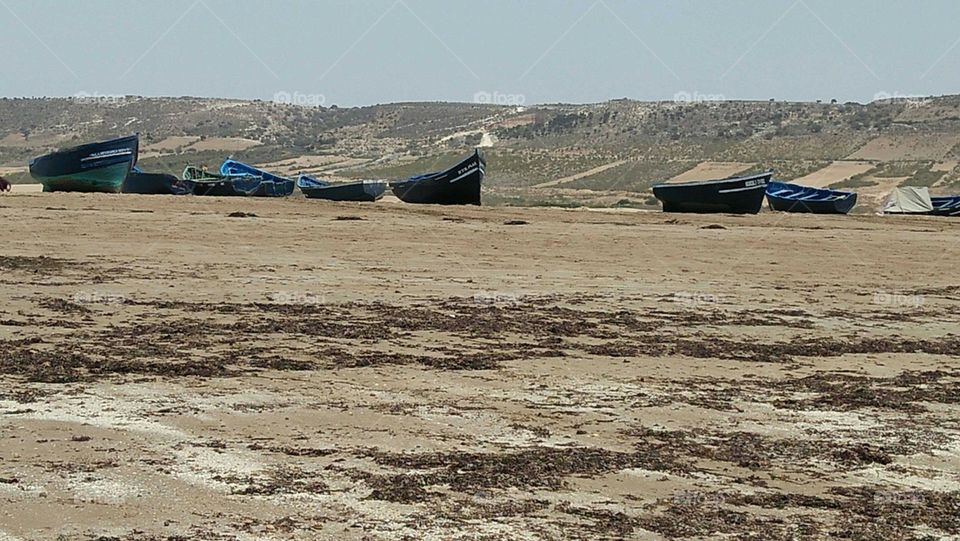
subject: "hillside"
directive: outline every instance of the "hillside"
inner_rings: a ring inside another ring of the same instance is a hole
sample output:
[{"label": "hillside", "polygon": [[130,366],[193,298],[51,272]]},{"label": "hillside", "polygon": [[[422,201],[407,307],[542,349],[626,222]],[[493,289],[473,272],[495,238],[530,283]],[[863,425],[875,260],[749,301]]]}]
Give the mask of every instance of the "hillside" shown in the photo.
[{"label": "hillside", "polygon": [[141,163],[145,168],[178,173],[186,163],[216,165],[227,154],[287,173],[303,171],[334,178],[397,177],[442,167],[477,144],[486,147],[489,174],[485,196],[492,203],[577,205],[644,204],[652,184],[665,179],[707,177],[774,168],[780,178],[821,186],[857,187],[864,202],[876,202],[897,185],[924,185],[936,192],[960,191],[960,96],[925,99],[893,99],[866,104],[755,102],[652,103],[623,100],[587,105],[544,105],[526,108],[475,104],[405,103],[356,108],[305,107],[258,101],[188,98],[0,99],[0,172],[16,181],[29,181],[24,168],[29,158],[56,148],[132,132],[142,133]]}]

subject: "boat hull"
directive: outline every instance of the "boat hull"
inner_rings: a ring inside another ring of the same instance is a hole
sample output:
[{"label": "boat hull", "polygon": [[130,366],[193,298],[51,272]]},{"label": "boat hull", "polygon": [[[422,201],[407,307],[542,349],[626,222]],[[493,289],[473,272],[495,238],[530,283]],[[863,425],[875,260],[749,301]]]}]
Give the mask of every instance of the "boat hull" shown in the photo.
[{"label": "boat hull", "polygon": [[188,166],[184,171],[180,183],[185,193],[198,196],[247,197],[255,195],[263,183],[262,178],[248,175],[223,176],[205,171],[196,167]]},{"label": "boat hull", "polygon": [[940,197],[930,197],[934,208],[929,214],[936,216],[951,216],[956,217],[960,216],[960,196],[944,196]]},{"label": "boat hull", "polygon": [[79,146],[32,159],[29,165],[30,175],[43,185],[43,190],[47,192],[65,191],[70,192],[95,192],[118,193],[137,159],[139,138],[136,135],[122,138]]},{"label": "boat hull", "polygon": [[857,194],[852,192],[843,192],[770,181],[765,192],[771,210],[796,213],[827,214],[847,214],[853,209],[857,201]]},{"label": "boat hull", "polygon": [[257,189],[250,195],[256,197],[285,197],[291,195],[295,188],[296,183],[291,179],[270,173],[241,162],[227,158],[220,166],[220,176],[227,178],[244,177],[258,177],[261,181]]},{"label": "boat hull", "polygon": [[198,196],[242,197],[249,197],[254,195],[260,187],[259,178],[254,182],[238,178],[236,179],[224,179],[220,180],[198,179],[199,180],[187,179],[181,180],[182,185],[187,193]]},{"label": "boat hull", "polygon": [[416,176],[404,181],[396,182],[391,185],[392,192],[404,202],[417,204],[460,205],[481,205],[481,187],[485,174],[485,161],[478,150],[473,155],[457,165],[445,171]]},{"label": "boat hull", "polygon": [[773,173],[719,180],[673,184],[661,184],[653,187],[654,196],[662,203],[664,212],[677,213],[713,213],[756,214],[760,212],[766,192],[766,187]]},{"label": "boat hull", "polygon": [[124,181],[120,193],[150,195],[166,195],[183,194],[183,190],[180,179],[173,175],[157,173],[148,173],[137,171],[132,171]]},{"label": "boat hull", "polygon": [[382,197],[386,189],[386,183],[380,182],[363,181],[343,184],[331,184],[323,186],[308,186],[301,184],[300,189],[306,198],[348,202],[375,202]]},{"label": "boat hull", "polygon": [[116,164],[87,171],[68,174],[60,176],[47,176],[32,174],[33,178],[42,183],[44,192],[73,192],[96,193],[118,193],[130,168],[130,164]]},{"label": "boat hull", "polygon": [[265,180],[261,181],[257,189],[252,195],[254,197],[285,197],[289,196],[293,193],[295,186],[295,182],[290,179],[285,179],[277,182]]}]

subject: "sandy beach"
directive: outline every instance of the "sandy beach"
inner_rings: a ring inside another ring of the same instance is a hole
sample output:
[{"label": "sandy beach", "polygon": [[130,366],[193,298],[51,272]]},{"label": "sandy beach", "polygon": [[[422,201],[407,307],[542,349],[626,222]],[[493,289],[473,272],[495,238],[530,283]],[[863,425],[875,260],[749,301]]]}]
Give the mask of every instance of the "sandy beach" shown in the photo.
[{"label": "sandy beach", "polygon": [[697,216],[559,209],[414,207],[398,204],[351,205],[307,201],[28,193],[18,189],[0,197],[4,240],[0,260],[0,539],[477,539],[876,539],[960,535],[960,430],[957,407],[960,298],[956,272],[960,222],[951,219],[864,216],[826,217],[781,214]]}]

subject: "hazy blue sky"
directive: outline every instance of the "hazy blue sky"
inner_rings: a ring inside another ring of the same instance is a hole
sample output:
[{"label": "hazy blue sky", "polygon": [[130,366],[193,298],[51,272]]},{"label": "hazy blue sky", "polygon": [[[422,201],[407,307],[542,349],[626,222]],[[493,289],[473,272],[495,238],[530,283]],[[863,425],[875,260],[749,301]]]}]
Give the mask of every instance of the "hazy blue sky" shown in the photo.
[{"label": "hazy blue sky", "polygon": [[271,99],[276,97],[329,104],[358,105],[400,101],[474,101],[475,97],[528,103],[593,102],[622,97],[651,100],[680,96],[761,99],[871,101],[877,93],[903,95],[960,93],[960,3],[955,0],[429,0],[163,0],[0,0],[0,96],[47,96],[139,94],[153,96],[210,96]]}]

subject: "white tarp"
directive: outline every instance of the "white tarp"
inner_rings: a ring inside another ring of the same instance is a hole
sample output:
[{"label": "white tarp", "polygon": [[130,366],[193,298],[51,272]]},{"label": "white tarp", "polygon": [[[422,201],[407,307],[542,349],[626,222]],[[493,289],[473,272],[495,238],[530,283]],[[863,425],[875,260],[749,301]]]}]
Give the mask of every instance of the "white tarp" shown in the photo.
[{"label": "white tarp", "polygon": [[926,213],[932,211],[933,207],[928,188],[924,187],[901,187],[894,190],[885,204],[883,210],[886,213],[910,214],[917,213]]}]

